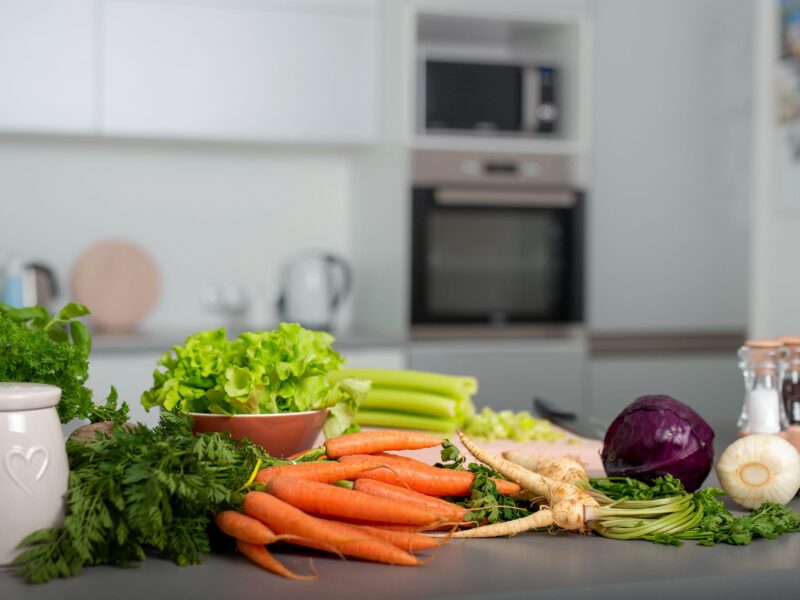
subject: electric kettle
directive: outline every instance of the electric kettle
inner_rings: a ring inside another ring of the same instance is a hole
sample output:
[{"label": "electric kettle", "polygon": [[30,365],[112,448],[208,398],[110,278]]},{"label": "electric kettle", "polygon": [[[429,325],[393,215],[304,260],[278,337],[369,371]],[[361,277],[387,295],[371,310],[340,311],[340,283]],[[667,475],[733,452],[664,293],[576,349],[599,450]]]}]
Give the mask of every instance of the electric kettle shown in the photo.
[{"label": "electric kettle", "polygon": [[297,322],[309,329],[330,330],[337,311],[349,292],[352,284],[351,269],[343,259],[330,253],[313,252],[301,255],[288,264],[283,272],[281,292],[278,301],[278,310],[281,320],[288,322]]}]

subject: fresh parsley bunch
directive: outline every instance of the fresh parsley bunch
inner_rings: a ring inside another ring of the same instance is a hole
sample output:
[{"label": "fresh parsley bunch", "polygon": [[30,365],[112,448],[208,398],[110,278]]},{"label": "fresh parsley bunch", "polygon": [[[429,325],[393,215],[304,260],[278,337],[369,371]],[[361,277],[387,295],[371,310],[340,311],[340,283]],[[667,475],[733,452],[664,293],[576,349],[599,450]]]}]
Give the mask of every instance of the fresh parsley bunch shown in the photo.
[{"label": "fresh parsley bunch", "polygon": [[212,433],[192,435],[190,418],[163,412],[158,426],[151,430],[142,425],[131,428],[116,425],[111,436],[100,434],[89,444],[68,439],[67,448],[70,464],[67,515],[63,527],[36,531],[27,537],[21,545],[29,547],[17,559],[21,574],[30,582],[43,583],[53,578],[76,575],[84,566],[104,564],[122,566],[144,559],[147,548],[180,565],[197,564],[209,550],[207,529],[214,514],[220,510],[240,504],[247,482],[258,468],[277,462],[255,444],[232,440],[228,434]]},{"label": "fresh parsley bunch", "polygon": [[121,423],[127,419],[128,405],[117,406],[117,395],[113,387],[105,405],[97,406],[93,403],[91,390],[86,386],[91,348],[91,336],[87,327],[78,319],[89,314],[88,308],[81,304],[69,303],[53,316],[42,306],[15,308],[0,303],[0,381],[46,383],[62,388],[61,398],[56,407],[61,423],[66,423],[75,418],[88,419],[92,422],[111,420]]}]

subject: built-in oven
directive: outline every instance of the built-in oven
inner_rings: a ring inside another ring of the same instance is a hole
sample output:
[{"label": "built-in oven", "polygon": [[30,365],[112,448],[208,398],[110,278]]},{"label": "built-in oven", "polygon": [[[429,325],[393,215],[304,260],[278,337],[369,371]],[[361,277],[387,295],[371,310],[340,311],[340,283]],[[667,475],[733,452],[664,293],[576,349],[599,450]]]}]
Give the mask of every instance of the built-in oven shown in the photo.
[{"label": "built-in oven", "polygon": [[412,197],[411,318],[413,325],[450,324],[577,324],[583,320],[583,279],[584,200],[582,192],[568,183],[572,180],[568,158],[559,156],[483,156],[471,153],[420,151],[414,155],[414,184]]}]

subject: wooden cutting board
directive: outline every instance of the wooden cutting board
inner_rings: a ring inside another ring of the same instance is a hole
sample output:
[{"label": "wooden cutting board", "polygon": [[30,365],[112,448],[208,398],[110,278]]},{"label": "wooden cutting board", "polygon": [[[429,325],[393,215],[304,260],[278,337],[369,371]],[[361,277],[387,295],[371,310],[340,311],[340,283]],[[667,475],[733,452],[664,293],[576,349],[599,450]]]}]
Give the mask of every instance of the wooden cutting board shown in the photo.
[{"label": "wooden cutting board", "polygon": [[74,300],[90,308],[92,319],[103,332],[124,333],[135,329],[137,323],[153,309],[158,299],[161,285],[159,269],[150,255],[138,245],[126,240],[107,240],[92,245],[78,259],[71,274],[71,290]]}]

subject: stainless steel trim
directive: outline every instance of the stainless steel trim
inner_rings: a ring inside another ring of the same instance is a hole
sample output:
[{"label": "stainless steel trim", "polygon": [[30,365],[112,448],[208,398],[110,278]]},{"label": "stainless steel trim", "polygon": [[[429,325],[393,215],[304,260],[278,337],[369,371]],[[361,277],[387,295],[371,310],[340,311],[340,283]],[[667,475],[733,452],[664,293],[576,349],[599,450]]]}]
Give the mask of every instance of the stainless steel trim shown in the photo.
[{"label": "stainless steel trim", "polygon": [[575,323],[544,323],[533,325],[513,324],[503,325],[481,324],[451,324],[429,325],[413,325],[410,330],[410,340],[459,340],[478,339],[483,340],[549,338],[584,338],[586,331],[582,325]]},{"label": "stainless steel trim", "polygon": [[589,350],[592,357],[628,356],[697,353],[729,353],[733,358],[737,350],[745,341],[745,331],[698,332],[694,331],[659,332],[589,332]]},{"label": "stainless steel trim", "polygon": [[446,206],[487,206],[561,208],[572,208],[576,203],[576,198],[574,193],[563,191],[525,191],[469,189],[437,188],[434,192],[435,203]]},{"label": "stainless steel trim", "polygon": [[[416,150],[413,154],[413,185],[481,185],[496,188],[529,189],[540,186],[555,186],[568,187],[574,184],[572,176],[572,156],[536,154],[503,154],[462,151]],[[513,172],[491,170],[491,166],[504,164],[516,166]]]},{"label": "stainless steel trim", "polygon": [[523,81],[522,90],[522,117],[523,131],[530,132],[536,132],[538,128],[538,120],[535,111],[541,100],[541,80],[538,67],[534,67],[526,66],[522,72]]}]

